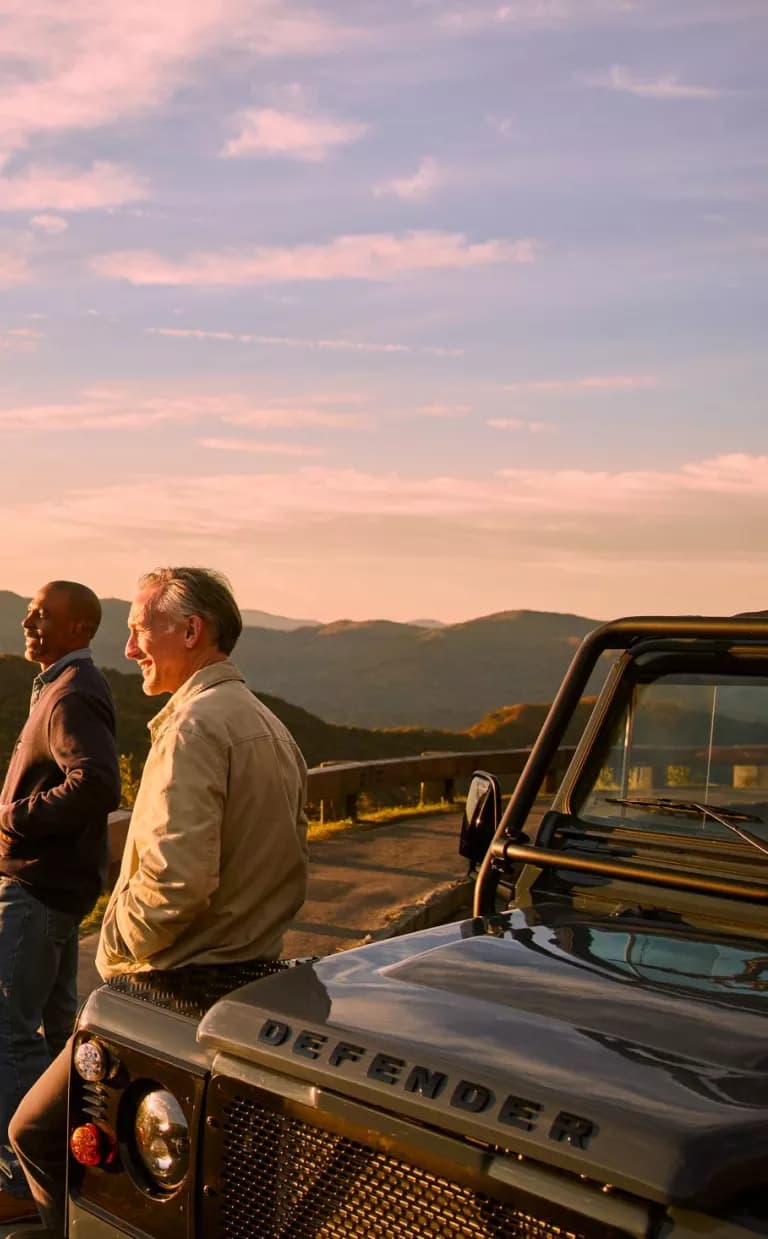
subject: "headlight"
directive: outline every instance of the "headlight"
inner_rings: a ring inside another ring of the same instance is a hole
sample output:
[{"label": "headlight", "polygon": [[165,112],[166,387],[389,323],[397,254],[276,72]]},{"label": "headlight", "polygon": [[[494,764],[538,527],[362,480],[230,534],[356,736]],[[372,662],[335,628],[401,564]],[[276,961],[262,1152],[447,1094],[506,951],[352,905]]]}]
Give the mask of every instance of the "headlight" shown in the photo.
[{"label": "headlight", "polygon": [[134,1134],[137,1153],[146,1171],[153,1181],[167,1190],[172,1190],[180,1186],[188,1172],[190,1151],[189,1127],[180,1103],[170,1091],[162,1089],[147,1092],[137,1106],[134,1124]]}]

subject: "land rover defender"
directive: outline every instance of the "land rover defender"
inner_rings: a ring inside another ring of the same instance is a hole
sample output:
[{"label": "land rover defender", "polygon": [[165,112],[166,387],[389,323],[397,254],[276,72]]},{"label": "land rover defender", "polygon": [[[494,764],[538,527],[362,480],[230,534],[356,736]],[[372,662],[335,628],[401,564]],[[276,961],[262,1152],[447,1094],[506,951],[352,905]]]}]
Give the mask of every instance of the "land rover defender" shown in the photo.
[{"label": "land rover defender", "polygon": [[[188,969],[113,982],[94,991],[78,1019],[70,1093],[69,1239],[360,1239],[371,1236],[495,1239],[739,1239],[768,1235],[768,619],[642,618],[615,621],[596,630],[581,645],[500,821],[494,781],[480,773],[471,790],[463,839],[479,869],[471,919],[366,945],[315,961],[222,972]],[[572,714],[598,667],[607,675],[563,782],[541,812],[542,792]]]}]

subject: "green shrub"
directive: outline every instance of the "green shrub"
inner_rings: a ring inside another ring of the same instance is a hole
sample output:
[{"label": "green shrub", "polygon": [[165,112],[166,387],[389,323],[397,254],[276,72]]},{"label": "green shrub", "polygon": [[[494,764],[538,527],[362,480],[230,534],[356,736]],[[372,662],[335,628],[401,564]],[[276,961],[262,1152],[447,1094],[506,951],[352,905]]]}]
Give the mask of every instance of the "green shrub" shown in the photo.
[{"label": "green shrub", "polygon": [[121,784],[121,808],[126,809],[132,808],[135,802],[141,778],[142,764],[131,754],[119,754],[119,765]]}]

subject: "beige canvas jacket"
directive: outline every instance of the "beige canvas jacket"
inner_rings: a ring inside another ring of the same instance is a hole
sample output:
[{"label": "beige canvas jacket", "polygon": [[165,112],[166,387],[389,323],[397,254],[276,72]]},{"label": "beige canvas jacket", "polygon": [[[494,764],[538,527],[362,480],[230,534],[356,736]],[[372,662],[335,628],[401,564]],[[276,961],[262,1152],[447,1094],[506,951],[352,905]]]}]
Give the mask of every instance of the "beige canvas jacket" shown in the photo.
[{"label": "beige canvas jacket", "polygon": [[190,963],[228,963],[251,959],[275,959],[280,955],[284,930],[305,900],[307,871],[305,799],[307,766],[286,727],[249,691],[238,668],[228,659],[198,670],[172,697],[149,724],[152,741],[132,815],[119,877],[104,916],[96,963],[103,979],[119,973],[171,968]]}]

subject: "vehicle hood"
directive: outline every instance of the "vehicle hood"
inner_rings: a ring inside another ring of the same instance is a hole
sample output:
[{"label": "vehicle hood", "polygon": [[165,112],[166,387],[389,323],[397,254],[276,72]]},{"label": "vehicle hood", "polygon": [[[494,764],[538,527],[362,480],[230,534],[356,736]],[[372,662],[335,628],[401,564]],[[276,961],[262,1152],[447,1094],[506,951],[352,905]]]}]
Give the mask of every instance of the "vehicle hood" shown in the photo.
[{"label": "vehicle hood", "polygon": [[759,944],[695,934],[687,928],[592,920],[557,906],[448,926],[347,951],[244,987],[215,1005],[201,1023],[197,1036],[209,1052],[222,1051],[433,1126],[528,1155],[660,1202],[708,1208],[766,1179],[768,1162],[768,950]]}]

